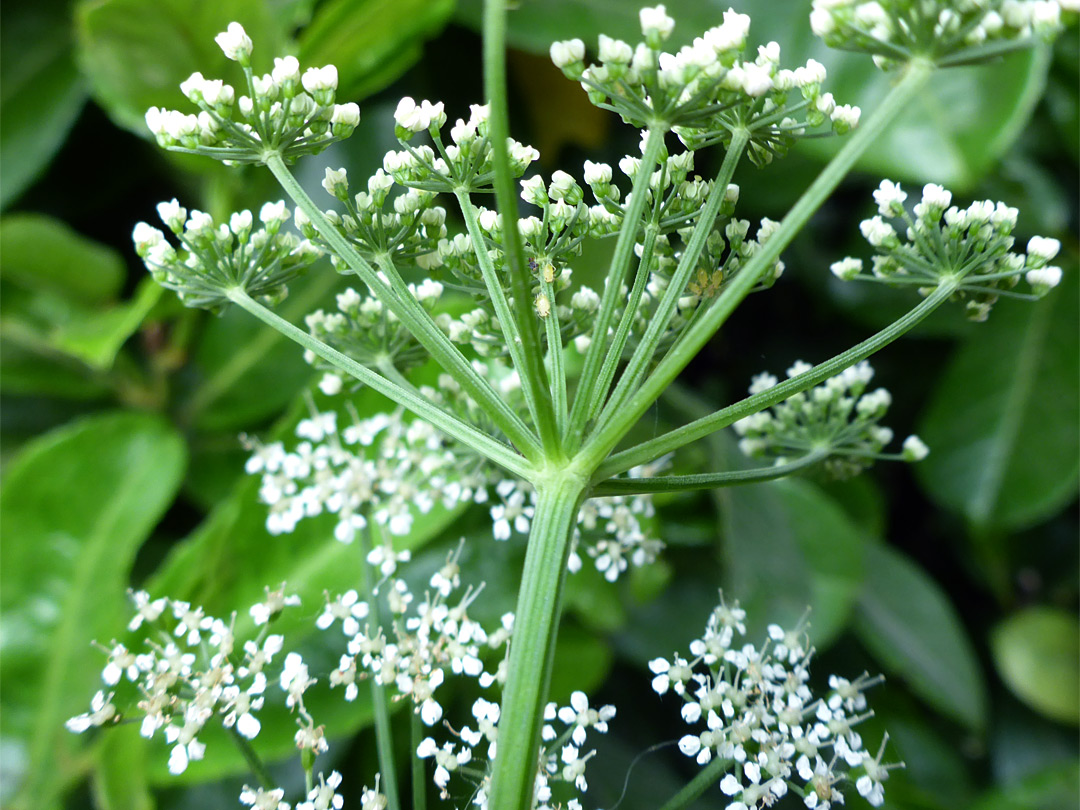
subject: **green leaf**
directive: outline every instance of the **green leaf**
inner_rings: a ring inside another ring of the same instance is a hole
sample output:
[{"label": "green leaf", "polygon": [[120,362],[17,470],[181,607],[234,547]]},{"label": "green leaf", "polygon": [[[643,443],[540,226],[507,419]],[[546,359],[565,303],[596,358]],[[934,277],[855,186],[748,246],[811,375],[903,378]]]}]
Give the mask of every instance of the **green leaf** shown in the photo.
[{"label": "green leaf", "polygon": [[1080,767],[1075,761],[1056,765],[1021,781],[998,789],[986,795],[971,806],[970,810],[1058,810],[1075,807],[1080,803]]},{"label": "green leaf", "polygon": [[60,221],[41,214],[20,213],[4,217],[0,224],[0,237],[4,250],[0,277],[25,289],[50,292],[70,300],[86,304],[102,304],[115,300],[126,277],[125,261],[115,250],[82,236]]},{"label": "green leaf", "polygon": [[971,643],[956,613],[939,586],[903,554],[886,546],[869,545],[866,550],[866,582],[858,604],[854,625],[858,637],[886,670],[902,677],[917,695],[940,712],[979,732],[986,726],[986,687]]},{"label": "green leaf", "polygon": [[1069,273],[1066,284],[1038,303],[1003,301],[996,305],[988,321],[957,353],[943,377],[917,431],[931,448],[931,455],[915,468],[925,492],[940,505],[962,515],[977,528],[1015,529],[1035,524],[1056,513],[1075,498],[1080,461],[1075,451],[1080,435],[1080,393],[1076,371],[1080,358],[1080,339],[1075,326],[1080,318],[1075,273]]},{"label": "green leaf", "polygon": [[388,86],[419,58],[423,41],[436,35],[449,19],[454,7],[454,0],[328,0],[319,5],[311,22],[301,33],[299,41],[301,64],[306,65],[335,64],[339,71],[339,97],[344,100],[362,98]]},{"label": "green leaf", "polygon": [[39,177],[63,143],[85,103],[86,90],[72,59],[67,3],[60,0],[40,1],[33,3],[9,3],[5,9],[3,25],[0,29],[0,71],[4,78],[0,96],[0,175],[4,178],[0,190],[0,209],[5,208]]},{"label": "green leaf", "polygon": [[[864,548],[863,537],[841,508],[818,488],[806,481],[789,480],[716,490],[715,496],[721,512],[721,545],[725,569],[725,596],[738,598],[746,610],[749,638],[763,637],[766,626],[773,623],[793,628],[810,608],[811,637],[815,645],[823,648],[845,628],[862,584]],[[732,453],[730,440],[724,439]]]},{"label": "green leaf", "polygon": [[93,790],[97,807],[103,810],[152,810],[155,806],[146,778],[146,764],[149,752],[148,741],[140,736],[138,724],[125,724],[109,730],[98,749],[93,781]]},{"label": "green leaf", "polygon": [[1040,713],[1057,721],[1074,724],[1080,723],[1080,624],[1075,614],[1048,607],[1031,607],[1011,616],[995,627],[990,638],[995,664],[1003,680],[1012,692],[1026,704]]},{"label": "green leaf", "polygon": [[[194,363],[203,377],[181,410],[185,421],[193,421],[200,429],[209,431],[236,430],[277,415],[287,407],[302,386],[316,374],[303,359],[303,353],[296,345],[238,308],[231,308],[220,317],[207,322],[194,353]],[[321,264],[322,271],[298,283],[281,309],[281,316],[295,322],[321,306],[332,306],[330,291],[339,287],[340,277]]]},{"label": "green leaf", "polygon": [[776,483],[776,489],[799,546],[810,568],[811,590],[810,636],[816,648],[822,649],[830,644],[846,627],[863,583],[866,544],[860,531],[840,507],[816,486],[804,480],[793,479]]},{"label": "green leaf", "polygon": [[209,3],[180,0],[79,0],[75,7],[75,26],[79,65],[90,82],[92,94],[117,125],[148,138],[143,115],[150,106],[187,110],[193,107],[179,90],[179,83],[198,70],[209,78],[222,78],[237,87],[238,96],[244,86],[239,66],[227,60],[213,39],[233,21],[241,22],[254,43],[253,65],[259,74],[272,68],[272,58],[284,54],[285,32],[268,4],[258,0],[219,0]]},{"label": "green leaf", "polygon": [[0,605],[5,617],[5,632],[0,669],[5,684],[0,729],[6,750],[21,750],[29,768],[11,776],[20,786],[13,808],[49,807],[78,766],[76,755],[84,741],[63,728],[65,719],[86,710],[91,694],[99,683],[102,656],[89,642],[95,638],[105,643],[122,629],[128,608],[124,596],[134,555],[171,502],[181,480],[185,460],[183,442],[167,422],[147,414],[117,413],[89,418],[49,434],[28,445],[8,469],[0,495],[0,509],[4,516],[0,546]]}]

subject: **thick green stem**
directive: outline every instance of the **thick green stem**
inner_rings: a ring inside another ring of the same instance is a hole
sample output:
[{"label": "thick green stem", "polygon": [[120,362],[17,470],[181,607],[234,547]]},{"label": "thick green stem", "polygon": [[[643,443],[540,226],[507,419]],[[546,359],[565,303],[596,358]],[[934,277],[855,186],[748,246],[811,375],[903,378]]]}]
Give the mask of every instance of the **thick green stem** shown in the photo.
[{"label": "thick green stem", "polygon": [[387,306],[418,341],[484,410],[515,446],[528,458],[539,458],[539,446],[535,436],[492,387],[489,381],[478,373],[412,295],[399,296],[378,275],[374,269],[325,217],[292,175],[279,155],[268,155],[266,165],[296,205],[306,214],[320,234],[338,255],[368,286],[381,302]]},{"label": "thick green stem", "polygon": [[511,449],[417,394],[394,383],[311,336],[255,301],[242,290],[236,288],[228,292],[230,300],[303,347],[424,419],[444,433],[520,477],[528,478],[533,470],[527,461]]},{"label": "thick green stem", "polygon": [[827,198],[863,153],[924,87],[933,73],[933,65],[922,61],[910,62],[901,80],[865,123],[860,126],[783,219],[776,231],[739,273],[704,314],[694,322],[646,380],[589,440],[581,452],[581,461],[587,466],[598,465],[721,326]]},{"label": "thick green stem", "polygon": [[726,196],[728,187],[749,140],[749,132],[737,129],[733,134],[722,164],[708,198],[685,249],[680,257],[679,263],[642,339],[635,351],[599,419],[601,425],[613,414],[618,412],[621,404],[639,382],[652,359],[673,315],[679,299],[683,296]]},{"label": "thick green stem", "polygon": [[682,810],[697,799],[725,773],[732,765],[733,760],[718,758],[712,760],[707,766],[696,775],[694,779],[663,805],[659,810]]},{"label": "thick green stem", "polygon": [[502,701],[499,728],[498,753],[493,768],[489,807],[501,810],[532,810],[544,708],[550,679],[571,535],[585,488],[585,478],[568,470],[552,471],[550,479],[537,481],[537,502],[530,533],[509,653],[508,675]]},{"label": "thick green stem", "polygon": [[[370,680],[375,726],[377,755],[379,764],[379,771],[382,777],[382,791],[387,798],[387,810],[401,810],[388,698],[385,686],[372,677]],[[374,627],[378,628],[381,624],[378,598],[372,580],[372,574],[366,558],[374,541],[373,526],[369,519],[369,529],[360,532],[361,572],[362,588],[369,607],[369,620]]]},{"label": "thick green stem", "polygon": [[596,318],[570,414],[567,436],[567,448],[570,453],[580,446],[584,427],[594,399],[603,357],[608,346],[608,335],[621,295],[621,290],[633,256],[635,243],[647,202],[647,191],[650,178],[664,146],[664,129],[650,128],[644,151],[624,215]]},{"label": "thick green stem", "polygon": [[786,380],[773,387],[655,438],[613,455],[597,469],[595,480],[603,480],[664,455],[732,424],[736,421],[780,402],[840,373],[845,369],[870,356],[906,333],[949,299],[956,289],[956,283],[942,284],[915,307],[894,323],[862,342],[797,376]]},{"label": "thick green stem", "polygon": [[698,490],[749,484],[778,479],[814,465],[829,455],[828,451],[814,451],[795,461],[770,467],[712,473],[635,478],[602,481],[589,492],[589,497]]},{"label": "thick green stem", "polygon": [[508,142],[510,138],[506,78],[505,18],[506,0],[486,0],[484,8],[483,41],[483,65],[485,92],[490,105],[489,122],[497,210],[502,215],[504,256],[511,283],[513,313],[521,343],[524,365],[517,369],[524,388],[527,380],[538,395],[536,424],[547,457],[557,454],[560,441],[549,391],[539,330],[530,298],[530,284],[522,240],[518,228],[517,191],[509,160]]}]

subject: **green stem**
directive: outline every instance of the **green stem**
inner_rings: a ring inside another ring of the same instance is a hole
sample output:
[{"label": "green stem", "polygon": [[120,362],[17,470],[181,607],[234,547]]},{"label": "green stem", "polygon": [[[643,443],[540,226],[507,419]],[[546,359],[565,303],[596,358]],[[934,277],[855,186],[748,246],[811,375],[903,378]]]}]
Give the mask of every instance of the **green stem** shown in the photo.
[{"label": "green stem", "polygon": [[755,483],[781,478],[814,465],[829,455],[828,451],[813,451],[795,461],[770,467],[712,473],[621,479],[610,479],[597,484],[589,493],[589,497],[698,490]]},{"label": "green stem", "polygon": [[565,435],[568,417],[567,382],[561,328],[559,322],[556,301],[556,294],[553,283],[548,282],[541,276],[541,290],[549,302],[550,308],[548,316],[544,318],[547,355],[550,360],[551,393],[553,402],[556,425],[561,436]]},{"label": "green stem", "polygon": [[530,284],[522,240],[518,227],[517,191],[509,160],[508,143],[510,137],[506,79],[505,17],[507,0],[485,0],[483,32],[483,65],[485,92],[491,108],[488,119],[492,152],[493,182],[497,206],[503,222],[503,252],[511,283],[512,305],[523,354],[524,366],[517,368],[524,388],[531,385],[537,394],[537,427],[546,455],[559,454],[560,439],[548,386],[538,326],[530,298]]},{"label": "green stem", "polygon": [[234,726],[228,729],[230,737],[261,786],[265,789],[272,789],[276,787],[276,783],[271,777],[264,764],[249,741],[238,732]]},{"label": "green stem", "polygon": [[657,194],[654,200],[654,208],[649,221],[645,226],[641,254],[633,286],[611,343],[604,357],[598,381],[594,387],[595,394],[588,413],[588,418],[593,419],[599,414],[608,395],[611,383],[622,359],[624,349],[632,326],[638,315],[638,308],[651,274],[651,267],[656,238],[659,232],[659,219],[662,202],[661,194]]},{"label": "green stem", "polygon": [[664,146],[664,129],[650,128],[638,172],[634,180],[629,202],[626,208],[596,318],[570,414],[567,436],[567,450],[572,453],[580,444],[586,421],[594,399],[603,357],[608,344],[608,335],[621,295],[621,290],[631,262],[638,231],[647,203],[647,190],[650,178]]},{"label": "green stem", "polygon": [[[498,276],[486,243],[486,238],[479,224],[475,208],[465,190],[457,190],[455,194],[466,225],[487,291],[495,311],[514,368],[518,371],[526,403],[534,423],[540,424],[540,399],[547,394],[537,390],[537,378],[529,376],[523,343],[501,281]],[[516,226],[516,220],[509,222],[503,218],[503,231]],[[550,450],[548,442],[552,437],[543,440],[545,452]]]},{"label": "green stem", "polygon": [[859,158],[926,85],[934,70],[933,64],[922,61],[910,62],[903,77],[864,125],[860,126],[783,219],[777,230],[742,269],[700,319],[696,320],[645,381],[589,440],[583,449],[581,461],[585,467],[598,465],[715,333],[831,193]]},{"label": "green stem", "polygon": [[360,364],[293,325],[254,300],[241,289],[235,288],[226,293],[233,302],[303,347],[397,403],[405,407],[444,433],[520,477],[529,478],[532,470],[527,461],[510,448],[415,393],[402,387]]},{"label": "green stem", "polygon": [[550,679],[571,535],[585,487],[584,477],[564,469],[552,472],[550,479],[537,481],[537,501],[530,534],[518,598],[512,639],[510,644],[507,680],[501,705],[498,754],[493,766],[491,791],[487,806],[501,810],[532,810],[544,707]]},{"label": "green stem", "polygon": [[732,761],[727,759],[718,758],[713,760],[702,770],[684,787],[661,807],[660,810],[682,810],[705,793],[707,789],[711,786],[730,768]]},{"label": "green stem", "polygon": [[801,374],[786,380],[773,387],[655,438],[613,455],[598,468],[594,478],[603,480],[664,455],[732,424],[738,420],[776,404],[829,378],[875,353],[910,330],[951,297],[957,287],[954,283],[943,283],[918,305],[892,324],[864,341]]},{"label": "green stem", "polygon": [[711,191],[689,241],[680,258],[679,263],[641,341],[637,347],[599,419],[600,426],[620,409],[621,404],[639,382],[652,359],[680,299],[684,295],[687,285],[701,255],[727,192],[727,188],[749,140],[750,133],[743,128],[734,132]]},{"label": "green stem", "polygon": [[425,732],[419,715],[413,711],[410,718],[412,752],[411,761],[413,810],[426,810],[427,804],[427,786],[425,761],[415,754],[424,737]]},{"label": "green stem", "polygon": [[[388,698],[385,686],[378,682],[376,678],[370,678],[372,696],[379,770],[382,776],[382,791],[388,799],[388,810],[400,810],[400,803]],[[373,585],[371,570],[366,558],[374,541],[374,527],[368,514],[368,529],[360,532],[361,574],[361,583],[369,609],[369,620],[375,628],[381,627],[380,611],[378,605],[378,596]]]},{"label": "green stem", "polygon": [[433,357],[485,411],[496,425],[526,457],[535,458],[539,456],[539,446],[534,435],[492,387],[450,341],[427,312],[411,294],[399,296],[381,279],[372,267],[326,218],[289,171],[280,155],[268,155],[264,161],[280,184],[297,206],[306,214],[320,234],[338,255],[368,286],[376,297],[390,309]]}]

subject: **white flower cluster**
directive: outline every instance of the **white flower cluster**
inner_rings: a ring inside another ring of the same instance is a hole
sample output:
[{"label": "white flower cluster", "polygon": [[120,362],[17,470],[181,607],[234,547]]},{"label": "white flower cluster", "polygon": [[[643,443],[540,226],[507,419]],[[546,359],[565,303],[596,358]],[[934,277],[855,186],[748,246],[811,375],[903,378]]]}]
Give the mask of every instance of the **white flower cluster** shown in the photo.
[{"label": "white flower cluster", "polygon": [[158,283],[176,292],[186,306],[215,309],[229,303],[228,291],[239,288],[252,297],[271,303],[280,302],[287,293],[286,284],[302,274],[321,253],[312,243],[280,229],[290,216],[284,202],[266,203],[259,212],[260,229],[254,230],[254,216],[247,210],[232,214],[228,223],[216,224],[210,215],[195,209],[189,213],[175,200],[156,206],[161,219],[181,243],[178,251],[166,238],[162,231],[141,221],[132,231],[136,251]]},{"label": "white flower cluster", "polygon": [[[319,773],[319,781],[308,793],[306,799],[295,804],[295,810],[340,810],[344,805],[344,796],[337,792],[342,780],[341,774],[334,770],[328,778],[324,778],[323,773]],[[253,788],[245,785],[240,795],[240,803],[255,810],[293,810],[293,806],[284,800],[284,789]],[[386,796],[379,792],[377,776],[375,789],[364,786],[360,798],[360,810],[385,810],[388,801]]]},{"label": "white flower cluster", "polygon": [[[340,431],[336,411],[317,413],[299,423],[295,435],[302,440],[291,452],[282,441],[262,445],[249,439],[254,450],[246,465],[247,473],[261,475],[260,499],[270,507],[266,526],[272,534],[290,533],[302,519],[329,513],[335,515],[334,537],[347,544],[372,521],[396,537],[410,533],[416,514],[425,514],[438,503],[449,510],[460,504],[487,504],[492,489],[496,497],[490,510],[495,540],[508,540],[514,532],[527,535],[534,510],[535,492],[527,482],[501,478],[500,473],[481,458],[469,459],[440,432],[421,420],[410,419],[400,410],[354,421]],[[655,511],[650,494],[593,498],[582,504],[576,527],[569,569],[579,571],[583,561],[577,550],[581,546],[608,581],[614,581],[632,565],[639,568],[654,561],[664,545],[649,529]],[[438,392],[424,386],[425,395],[456,408],[468,408],[472,402],[443,374]],[[322,381],[323,390],[340,391],[341,379],[330,375]],[[655,467],[632,469],[630,476],[655,474]],[[520,395],[512,385],[501,386],[508,396]]]},{"label": "white flower cluster", "polygon": [[[849,257],[833,264],[830,269],[840,280],[860,279],[882,281],[889,284],[915,286],[925,296],[942,282],[958,284],[955,300],[964,300],[969,319],[984,321],[1000,296],[1028,299],[1042,297],[1061,282],[1062,268],[1049,265],[1060,249],[1059,240],[1035,236],[1028,242],[1026,255],[1011,251],[1015,241],[1012,234],[1017,221],[1017,209],[992,200],[974,201],[965,210],[952,205],[952,193],[938,185],[928,184],[923,188],[921,201],[914,205],[910,215],[904,204],[908,196],[898,184],[885,179],[873,194],[880,214],[860,223],[861,233],[877,252],[872,261],[872,275],[863,274],[863,261]],[[1013,291],[1023,277],[1031,287],[1031,295]],[[904,237],[885,218],[898,220]]]},{"label": "white flower cluster", "polygon": [[723,22],[673,54],[660,50],[675,25],[662,6],[641,9],[640,18],[645,41],[635,46],[601,35],[598,44],[599,64],[585,65],[585,45],[580,39],[553,43],[550,58],[569,78],[580,82],[594,104],[617,112],[629,123],[642,128],[657,120],[666,121],[689,148],[698,149],[709,144],[728,141],[732,130],[745,128],[751,132],[750,158],[759,164],[768,163],[776,154],[783,154],[795,140],[828,122],[836,133],[843,134],[859,123],[859,108],[836,104],[831,94],[820,92],[826,69],[813,59],[795,70],[779,68],[780,48],[774,41],[760,47],[752,58],[744,55],[751,19],[730,9],[723,14]]},{"label": "white flower cluster", "polygon": [[197,71],[180,85],[182,93],[201,109],[198,115],[151,107],[144,118],[161,147],[212,156],[231,164],[262,162],[272,153],[291,159],[300,155],[318,153],[335,141],[350,136],[361,119],[356,103],[334,104],[339,75],[333,65],[308,69],[302,74],[296,57],[275,58],[273,72],[260,76],[253,75],[250,64],[251,41],[240,24],[233,22],[216,40],[227,57],[241,63],[247,82],[248,94],[237,97],[235,89],[221,80],[209,80]]},{"label": "white flower cluster", "polygon": [[[616,707],[609,705],[592,709],[585,692],[575,691],[571,696],[569,705],[560,707],[555,703],[549,703],[545,708],[540,759],[535,788],[535,810],[582,810],[578,797],[557,805],[553,799],[553,784],[561,782],[570,789],[583,793],[588,789],[586,766],[597,752],[585,750],[589,728],[600,734],[607,733],[609,721],[616,716]],[[496,754],[500,710],[497,704],[480,697],[473,704],[472,713],[476,723],[475,730],[467,725],[458,730],[451,730],[456,739],[439,744],[433,737],[425,738],[418,747],[417,755],[424,759],[433,759],[435,766],[434,781],[444,801],[452,796],[447,789],[452,775],[457,773],[464,777],[467,772],[484,774],[484,778],[474,781],[470,805],[487,810],[490,785],[486,772]],[[478,753],[477,748],[482,745],[485,749]]]},{"label": "white flower cluster", "polygon": [[[903,452],[899,457],[882,455],[882,448],[893,439],[892,430],[879,424],[891,403],[891,395],[883,387],[867,393],[867,386],[875,373],[867,361],[862,361],[815,387],[795,395],[776,405],[735,422],[733,427],[742,438],[739,443],[741,451],[748,456],[774,458],[778,464],[795,461],[800,457],[815,453],[826,455],[825,468],[836,477],[850,477],[870,466],[875,459],[898,458],[908,461],[919,461],[929,453],[928,448],[917,436],[911,435],[903,442]],[[774,375],[763,373],[753,378],[749,391],[756,394],[774,387],[778,381]],[[798,360],[786,373],[791,378],[810,370],[810,364]]]},{"label": "white flower cluster", "polygon": [[[203,760],[205,745],[197,738],[213,717],[248,740],[257,737],[262,727],[257,715],[264,704],[269,667],[283,648],[284,637],[266,632],[270,621],[287,606],[300,604],[296,596],[286,596],[284,583],[278,591],[266,590],[266,599],[250,608],[250,614],[261,631],[253,638],[241,640],[234,635],[235,615],[228,621],[206,615],[203,609],[182,601],[163,598],[153,599],[144,591],[130,593],[136,612],[127,629],[135,633],[145,624],[154,632],[145,642],[146,652],[137,653],[115,639],[107,649],[108,661],[102,672],[102,680],[111,691],[98,691],[92,699],[90,712],[71,718],[65,725],[77,734],[98,726],[119,722],[124,715],[114,702],[118,692],[131,700],[141,717],[140,735],[150,740],[160,730],[170,747],[169,772],[181,774],[192,760]],[[303,706],[303,694],[314,682],[298,653],[287,654],[278,682],[290,708],[297,710],[299,727],[296,737],[298,747],[317,753],[327,750],[322,727],[316,725]]]},{"label": "white flower cluster", "polygon": [[[379,168],[368,180],[365,190],[350,196],[346,170],[326,168],[323,186],[325,190],[344,204],[345,213],[327,209],[325,216],[358,251],[370,261],[376,264],[385,259],[410,261],[425,270],[437,268],[442,262],[436,248],[446,236],[446,209],[434,204],[434,192],[410,189],[390,197],[396,181]],[[307,216],[297,208],[295,220],[297,228],[306,237],[317,243],[326,244]],[[341,269],[342,263],[339,257],[332,255],[335,266]]]},{"label": "white flower cluster", "polygon": [[[579,571],[583,564],[579,549],[584,546],[588,556],[593,559],[596,568],[608,582],[614,582],[631,566],[642,567],[654,562],[665,544],[652,533],[650,523],[656,512],[652,498],[649,494],[598,497],[586,500],[580,508],[574,530],[567,569],[572,573]],[[508,540],[514,533],[527,534],[535,511],[536,492],[527,482],[505,479],[495,486],[498,502],[491,507],[490,513],[493,523],[493,535],[496,540]],[[636,467],[628,473],[629,477],[652,477],[668,462],[666,458],[648,467]]]},{"label": "white flower cluster", "polygon": [[[390,361],[399,372],[425,362],[429,356],[408,330],[404,329],[397,317],[376,297],[362,294],[351,288],[336,296],[337,311],[329,312],[318,310],[306,317],[305,322],[311,335],[355,360],[371,367]],[[408,285],[408,289],[427,311],[431,311],[442,296],[443,285],[429,279],[417,285]],[[325,370],[330,375],[337,376],[337,368],[323,361],[313,354],[304,354],[309,363]],[[324,392],[334,394],[342,387],[338,376],[330,391],[323,387]]]},{"label": "white flower cluster", "polygon": [[346,653],[341,656],[338,667],[328,676],[331,687],[343,686],[345,700],[354,701],[358,694],[357,681],[369,677],[381,685],[397,690],[399,698],[408,698],[424,724],[431,727],[442,719],[444,709],[434,695],[448,673],[476,678],[485,689],[502,679],[502,672],[487,672],[481,656],[487,651],[504,649],[513,625],[513,614],[503,615],[500,626],[489,632],[468,616],[468,609],[483,588],[467,587],[462,594],[459,561],[462,545],[448,555],[444,564],[431,577],[423,600],[417,600],[404,579],[397,575],[398,564],[408,560],[408,554],[395,553],[389,545],[381,545],[370,551],[366,561],[383,575],[377,589],[390,610],[389,640],[382,625],[359,621],[368,617],[370,608],[354,591],[330,598],[315,625],[324,631],[340,620],[343,634],[348,638]]},{"label": "white flower cluster", "polygon": [[407,418],[401,409],[354,421],[339,432],[336,411],[317,413],[297,424],[296,436],[304,441],[288,452],[282,442],[256,446],[245,468],[249,474],[261,474],[260,499],[270,507],[266,527],[272,534],[291,533],[300,520],[328,513],[336,517],[334,536],[341,542],[352,543],[357,531],[367,527],[369,519],[395,536],[410,532],[416,513],[427,514],[437,502],[450,509],[461,503],[487,501],[488,467],[481,459],[472,462],[453,451],[446,437],[423,420]]},{"label": "white flower cluster", "polygon": [[[383,169],[399,183],[408,187],[430,191],[452,193],[464,187],[471,191],[491,190],[494,177],[488,121],[490,110],[488,105],[471,105],[469,120],[458,119],[450,129],[450,144],[444,144],[442,129],[447,120],[441,102],[433,104],[425,100],[418,106],[413,99],[407,97],[401,100],[395,113],[396,132],[404,150],[387,152],[383,160]],[[540,157],[536,149],[510,139],[508,143],[510,167],[514,176],[521,176],[530,164]],[[428,131],[434,146],[409,144],[416,133]]]},{"label": "white flower cluster", "polygon": [[928,58],[942,65],[965,64],[999,55],[1002,51],[985,45],[1036,38],[1051,39],[1062,29],[1062,10],[1080,11],[1077,0],[1007,0],[1003,2],[935,0],[914,3],[906,0],[814,0],[810,20],[813,31],[831,47],[873,53],[879,67],[888,69],[916,57]]},{"label": "white flower cluster", "polygon": [[773,805],[790,790],[799,794],[805,807],[822,810],[845,802],[838,786],[854,777],[857,791],[873,806],[882,806],[888,772],[901,764],[881,764],[885,740],[875,757],[865,750],[856,726],[871,715],[863,692],[880,680],[864,675],[853,681],[830,675],[828,695],[816,698],[809,685],[809,665],[813,654],[803,625],[787,631],[774,624],[768,628],[769,638],[760,648],[743,642],[745,610],[725,604],[722,594],[720,604],[709,617],[704,633],[690,644],[690,657],[657,658],[650,662],[654,689],[660,696],[672,691],[682,699],[681,715],[688,726],[699,727],[679,740],[680,751],[703,766],[715,757],[731,761],[731,768],[718,785],[730,801],[726,810],[746,810]]}]

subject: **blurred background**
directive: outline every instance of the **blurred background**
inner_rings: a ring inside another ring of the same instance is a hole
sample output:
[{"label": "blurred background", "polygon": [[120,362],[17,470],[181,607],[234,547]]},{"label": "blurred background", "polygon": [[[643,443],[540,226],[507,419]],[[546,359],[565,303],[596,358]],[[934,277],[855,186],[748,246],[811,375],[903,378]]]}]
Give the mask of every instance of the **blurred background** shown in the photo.
[{"label": "blurred background", "polygon": [[[1001,301],[982,325],[948,306],[871,361],[895,400],[887,422],[900,437],[916,431],[933,450],[919,465],[884,464],[849,482],[806,479],[659,499],[652,530],[669,545],[661,561],[610,586],[590,567],[570,580],[552,698],[580,689],[620,710],[591,767],[588,806],[635,810],[662,805],[697,769],[671,744],[684,732],[676,703],[652,695],[645,661],[680,650],[701,631],[720,587],[747,607],[754,634],[773,621],[792,621],[811,604],[817,678],[882,671],[888,680],[870,696],[876,714],[862,729],[871,750],[889,729],[889,760],[908,763],[887,784],[886,806],[899,809],[1058,810],[1078,803],[1078,423],[1078,36],[1074,26],[1051,47],[1012,56],[995,65],[946,73],[876,145],[784,256],[787,272],[771,291],[752,296],[639,427],[638,439],[741,398],[753,374],[825,359],[889,323],[916,303],[903,292],[837,283],[827,266],[844,255],[867,256],[857,223],[873,213],[871,192],[885,176],[915,192],[926,181],[944,184],[960,205],[986,197],[1019,207],[1018,244],[1037,234],[1062,240],[1063,286],[1037,304]],[[193,71],[239,80],[212,38],[235,19],[253,36],[258,73],[287,51],[305,66],[338,65],[340,101],[360,101],[363,121],[353,138],[297,165],[300,178],[322,205],[324,168],[345,166],[356,185],[394,148],[392,111],[401,95],[444,101],[451,121],[480,98],[480,0],[43,0],[5,3],[0,11],[0,406],[2,542],[0,546],[0,803],[6,808],[195,808],[236,806],[245,763],[222,736],[208,735],[208,759],[170,777],[165,743],[141,741],[134,725],[76,738],[62,728],[99,687],[104,656],[88,643],[116,638],[126,622],[128,586],[196,602],[218,617],[242,610],[283,580],[305,600],[290,628],[322,686],[340,651],[313,630],[324,588],[342,590],[360,579],[357,550],[335,542],[325,521],[304,521],[291,536],[270,537],[239,435],[288,439],[310,396],[327,408],[298,349],[238,310],[215,316],[187,309],[152,282],[131,248],[131,229],[168,198],[219,216],[282,197],[268,172],[164,153],[147,137],[142,114],[151,105],[187,109],[177,85]],[[508,15],[514,137],[540,148],[542,173],[637,152],[638,134],[586,100],[546,59],[550,41],[577,36],[594,48],[598,33],[638,40],[637,3],[624,0],[520,0]],[[809,34],[809,0],[674,0],[675,47],[718,22],[728,5],[752,14],[752,42],[780,41],[784,66],[822,60],[837,101],[872,110],[889,85],[864,57],[828,52]],[[486,509],[428,515],[409,536],[418,579],[465,536],[464,581],[487,581],[481,612],[494,618],[513,606],[524,542],[493,543]],[[311,699],[333,745],[321,768],[343,770],[352,805],[376,770],[369,706],[325,691]],[[741,219],[780,218],[837,146],[829,139],[808,143],[768,168],[740,167]],[[258,745],[284,787],[303,786],[293,751],[294,720],[281,706],[268,707]],[[293,287],[278,312],[297,323],[348,285],[324,263]],[[676,472],[719,470],[737,464],[733,440],[722,433],[678,454]],[[611,245],[602,243],[573,267],[579,282],[601,279]],[[699,154],[696,170],[709,177],[723,155]],[[387,408],[369,393],[357,401],[362,416]],[[722,807],[727,800],[714,788],[695,807]]]}]

